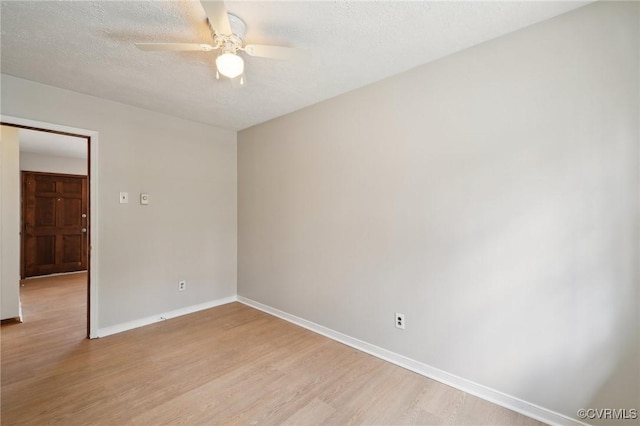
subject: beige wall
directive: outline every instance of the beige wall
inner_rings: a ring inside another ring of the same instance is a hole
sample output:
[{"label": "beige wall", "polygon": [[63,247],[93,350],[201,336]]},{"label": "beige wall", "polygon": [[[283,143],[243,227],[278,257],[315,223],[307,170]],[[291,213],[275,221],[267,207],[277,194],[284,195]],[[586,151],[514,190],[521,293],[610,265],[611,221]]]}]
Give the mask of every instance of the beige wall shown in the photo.
[{"label": "beige wall", "polygon": [[1,125],[0,147],[0,166],[1,184],[0,207],[0,263],[1,319],[15,318],[20,316],[20,302],[19,287],[20,275],[19,262],[20,202],[19,186],[20,182],[19,157],[19,144],[18,129]]},{"label": "beige wall", "polygon": [[[238,294],[345,334],[573,418],[580,407],[638,407],[640,402],[638,361],[639,157],[639,3],[600,2],[239,133],[239,261]],[[406,314],[406,331],[394,329],[393,312]]]},{"label": "beige wall", "polygon": [[20,156],[20,170],[27,171],[32,171],[54,173],[82,175],[87,175],[87,159],[50,155],[21,151]]},{"label": "beige wall", "polygon": [[[233,296],[236,292],[237,185],[236,158],[236,133],[73,92],[4,75],[2,75],[2,115],[96,131],[99,135],[98,158],[98,255],[99,259],[98,326],[104,328]],[[138,202],[141,191],[150,194],[150,204],[144,207]],[[129,192],[130,204],[119,204],[119,191]],[[187,281],[187,291],[177,292],[177,282],[183,279]]]}]

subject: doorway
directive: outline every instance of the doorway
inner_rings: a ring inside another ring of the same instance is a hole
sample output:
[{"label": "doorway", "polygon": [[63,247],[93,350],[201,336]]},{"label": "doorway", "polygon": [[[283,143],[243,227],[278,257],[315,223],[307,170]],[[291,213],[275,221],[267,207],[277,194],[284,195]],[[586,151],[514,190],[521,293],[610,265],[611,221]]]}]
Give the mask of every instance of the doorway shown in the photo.
[{"label": "doorway", "polygon": [[[48,277],[80,271],[76,277],[86,277],[85,293],[86,305],[86,337],[91,338],[97,337],[97,301],[91,294],[97,295],[97,286],[96,235],[91,232],[96,223],[95,211],[97,183],[93,177],[97,175],[96,162],[97,132],[23,119],[1,116],[0,125],[18,128],[19,132],[27,131],[50,137],[68,137],[76,139],[76,144],[82,147],[85,153],[83,159],[85,173],[71,170],[71,173],[33,172],[34,166],[20,167],[23,180],[20,188],[22,193],[21,204],[24,209],[25,217],[20,229],[22,243],[20,249],[22,257],[20,268],[21,278],[32,277]],[[30,194],[23,186],[29,186],[29,182],[37,188]],[[61,225],[59,230],[54,231],[46,226]],[[35,256],[25,255],[25,250],[35,252]],[[33,160],[30,164],[42,163],[42,155],[38,161]],[[62,152],[60,157],[69,156],[68,152]],[[54,158],[56,153],[50,152]]]}]

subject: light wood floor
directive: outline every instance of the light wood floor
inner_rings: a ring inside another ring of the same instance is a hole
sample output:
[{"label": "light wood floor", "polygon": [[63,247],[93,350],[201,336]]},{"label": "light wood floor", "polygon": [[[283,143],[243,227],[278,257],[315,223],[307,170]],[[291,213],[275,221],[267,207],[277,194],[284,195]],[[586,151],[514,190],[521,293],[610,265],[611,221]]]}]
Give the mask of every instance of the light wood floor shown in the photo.
[{"label": "light wood floor", "polygon": [[3,324],[2,330],[1,425],[85,425],[148,425],[171,424],[203,425],[224,424],[374,424],[537,425],[541,423],[398,367],[241,304],[234,303],[96,340],[85,340],[86,303],[85,274],[26,280],[21,292],[25,324]]}]

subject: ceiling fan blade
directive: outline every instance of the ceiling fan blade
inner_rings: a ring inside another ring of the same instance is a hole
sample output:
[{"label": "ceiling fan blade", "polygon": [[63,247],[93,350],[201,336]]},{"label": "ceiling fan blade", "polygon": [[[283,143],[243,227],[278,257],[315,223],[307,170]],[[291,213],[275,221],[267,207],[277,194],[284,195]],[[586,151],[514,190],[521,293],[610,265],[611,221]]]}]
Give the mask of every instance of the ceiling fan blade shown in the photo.
[{"label": "ceiling fan blade", "polygon": [[135,46],[139,49],[145,51],[208,51],[216,49],[214,46],[208,44],[188,43],[135,43]]},{"label": "ceiling fan blade", "polygon": [[268,58],[285,60],[288,59],[300,58],[304,57],[308,54],[305,50],[280,46],[262,45],[249,44],[244,47],[245,52],[250,56]]},{"label": "ceiling fan blade", "polygon": [[200,1],[203,7],[213,29],[217,34],[224,35],[228,35],[232,34],[231,28],[225,5],[223,1]]}]

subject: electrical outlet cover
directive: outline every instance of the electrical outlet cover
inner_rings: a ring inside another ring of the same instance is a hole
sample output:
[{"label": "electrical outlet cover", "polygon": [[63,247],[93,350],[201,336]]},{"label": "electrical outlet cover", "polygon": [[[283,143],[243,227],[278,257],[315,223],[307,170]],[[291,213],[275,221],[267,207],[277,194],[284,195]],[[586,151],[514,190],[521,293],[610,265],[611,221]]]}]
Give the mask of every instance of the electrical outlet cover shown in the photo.
[{"label": "electrical outlet cover", "polygon": [[405,318],[404,314],[400,313],[395,313],[394,318],[395,323],[395,327],[401,329],[405,330]]}]

